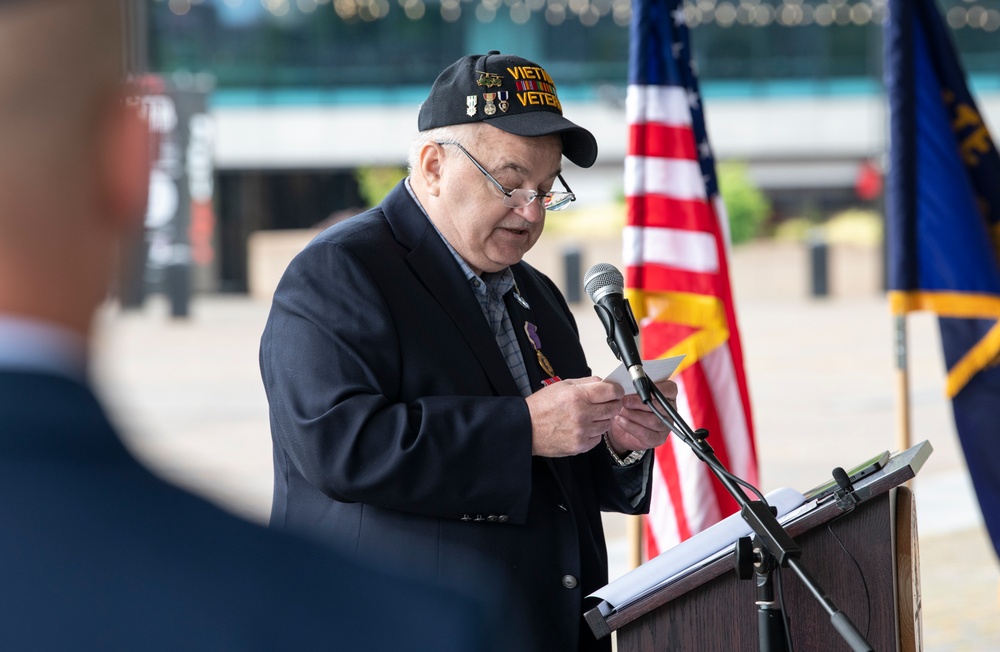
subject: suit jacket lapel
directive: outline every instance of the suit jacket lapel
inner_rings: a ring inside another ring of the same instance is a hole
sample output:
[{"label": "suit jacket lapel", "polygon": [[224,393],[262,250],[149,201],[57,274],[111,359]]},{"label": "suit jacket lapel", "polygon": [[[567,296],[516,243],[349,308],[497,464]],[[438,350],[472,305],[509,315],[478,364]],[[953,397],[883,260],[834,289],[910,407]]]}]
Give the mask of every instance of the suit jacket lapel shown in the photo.
[{"label": "suit jacket lapel", "polygon": [[410,250],[407,260],[416,275],[458,327],[498,395],[519,395],[520,393],[482,313],[479,305],[460,269],[441,237],[411,197],[402,182],[391,191],[382,204],[382,209],[398,241]]}]

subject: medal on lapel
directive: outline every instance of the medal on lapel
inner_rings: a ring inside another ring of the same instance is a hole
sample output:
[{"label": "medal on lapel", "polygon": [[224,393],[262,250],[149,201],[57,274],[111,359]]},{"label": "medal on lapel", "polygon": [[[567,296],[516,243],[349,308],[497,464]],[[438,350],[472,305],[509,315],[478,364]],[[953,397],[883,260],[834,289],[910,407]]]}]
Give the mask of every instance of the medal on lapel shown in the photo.
[{"label": "medal on lapel", "polygon": [[541,368],[549,377],[541,381],[544,386],[548,386],[562,380],[556,375],[553,367],[541,350],[541,342],[537,332],[537,327],[533,324],[525,321],[524,330],[536,353],[537,360]]}]

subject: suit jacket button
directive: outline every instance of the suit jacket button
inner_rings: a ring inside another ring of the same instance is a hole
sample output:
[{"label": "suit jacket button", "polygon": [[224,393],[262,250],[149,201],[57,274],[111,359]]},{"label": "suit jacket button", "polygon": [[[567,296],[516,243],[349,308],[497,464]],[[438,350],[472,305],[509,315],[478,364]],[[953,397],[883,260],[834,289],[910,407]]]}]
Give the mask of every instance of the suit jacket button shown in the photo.
[{"label": "suit jacket button", "polygon": [[478,513],[475,518],[473,520],[476,522],[481,522],[486,520],[482,515],[478,515]]},{"label": "suit jacket button", "polygon": [[489,522],[497,522],[498,520],[498,516],[494,515],[489,515],[486,520]]},{"label": "suit jacket button", "polygon": [[567,512],[569,511],[567,507],[563,504],[558,504],[557,507],[561,510],[565,512]]},{"label": "suit jacket button", "polygon": [[502,523],[508,522],[509,518],[507,515],[501,515],[499,516],[498,517],[498,521]]},{"label": "suit jacket button", "polygon": [[571,589],[576,588],[577,584],[577,580],[574,576],[566,574],[562,578],[562,583],[565,588]]},{"label": "suit jacket button", "polygon": [[461,518],[462,521],[468,521],[472,520],[469,514],[464,514]]}]

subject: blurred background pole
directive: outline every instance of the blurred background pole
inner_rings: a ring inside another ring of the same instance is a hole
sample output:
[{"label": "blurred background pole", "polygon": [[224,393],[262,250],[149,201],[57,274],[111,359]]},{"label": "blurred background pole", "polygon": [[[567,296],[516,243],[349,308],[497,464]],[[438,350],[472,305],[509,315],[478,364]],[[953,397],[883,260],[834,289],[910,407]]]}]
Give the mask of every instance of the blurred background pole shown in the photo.
[{"label": "blurred background pole", "polygon": [[[176,82],[149,73],[149,6],[144,0],[120,0],[124,32],[123,65],[125,74],[134,84],[154,136],[149,198],[145,219],[145,227],[132,242],[125,243],[121,258],[119,299],[123,308],[140,308],[150,290],[167,294],[172,317],[188,317],[192,288],[192,259],[190,237],[192,202],[190,183],[191,154],[202,155],[207,148],[205,128],[201,128],[196,139],[192,140],[192,126],[201,126],[205,121],[200,119],[206,112],[207,90],[190,81],[179,86]],[[196,156],[200,177],[211,174],[211,164]],[[208,191],[198,198],[211,202],[210,178],[207,183]]]},{"label": "blurred background pole", "polygon": [[894,317],[895,357],[895,368],[897,399],[897,450],[902,451],[907,450],[910,446],[910,404],[908,370],[906,319],[906,315],[898,315]]},{"label": "blurred background pole", "polygon": [[[124,73],[129,80],[136,80],[148,72],[148,18],[146,2],[137,0],[120,0],[124,34],[122,58]],[[118,301],[123,309],[132,309],[141,307],[146,295],[145,286],[145,271],[147,260],[146,233],[140,229],[131,241],[124,242],[119,257]]]},{"label": "blurred background pole", "polygon": [[629,570],[634,569],[639,567],[643,562],[642,525],[642,516],[636,515],[630,515],[626,517],[627,534],[627,538],[629,550]]},{"label": "blurred background pole", "polygon": [[145,2],[140,0],[121,0],[125,37],[123,41],[125,70],[128,75],[135,76],[145,74],[148,70],[148,10]]}]

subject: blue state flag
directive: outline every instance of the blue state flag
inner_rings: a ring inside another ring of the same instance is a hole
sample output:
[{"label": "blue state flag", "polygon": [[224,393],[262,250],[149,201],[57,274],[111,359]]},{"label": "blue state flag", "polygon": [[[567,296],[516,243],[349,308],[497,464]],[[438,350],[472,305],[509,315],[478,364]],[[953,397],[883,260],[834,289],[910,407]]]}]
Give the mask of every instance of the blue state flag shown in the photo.
[{"label": "blue state flag", "polygon": [[946,391],[952,402],[957,430],[986,525],[996,551],[1000,554],[1000,316],[1000,157],[966,84],[964,72],[934,0],[889,0],[889,12],[885,27],[885,72],[890,111],[890,168],[887,186],[888,270],[891,308],[896,315],[916,310],[931,310],[938,315],[947,371]]}]

